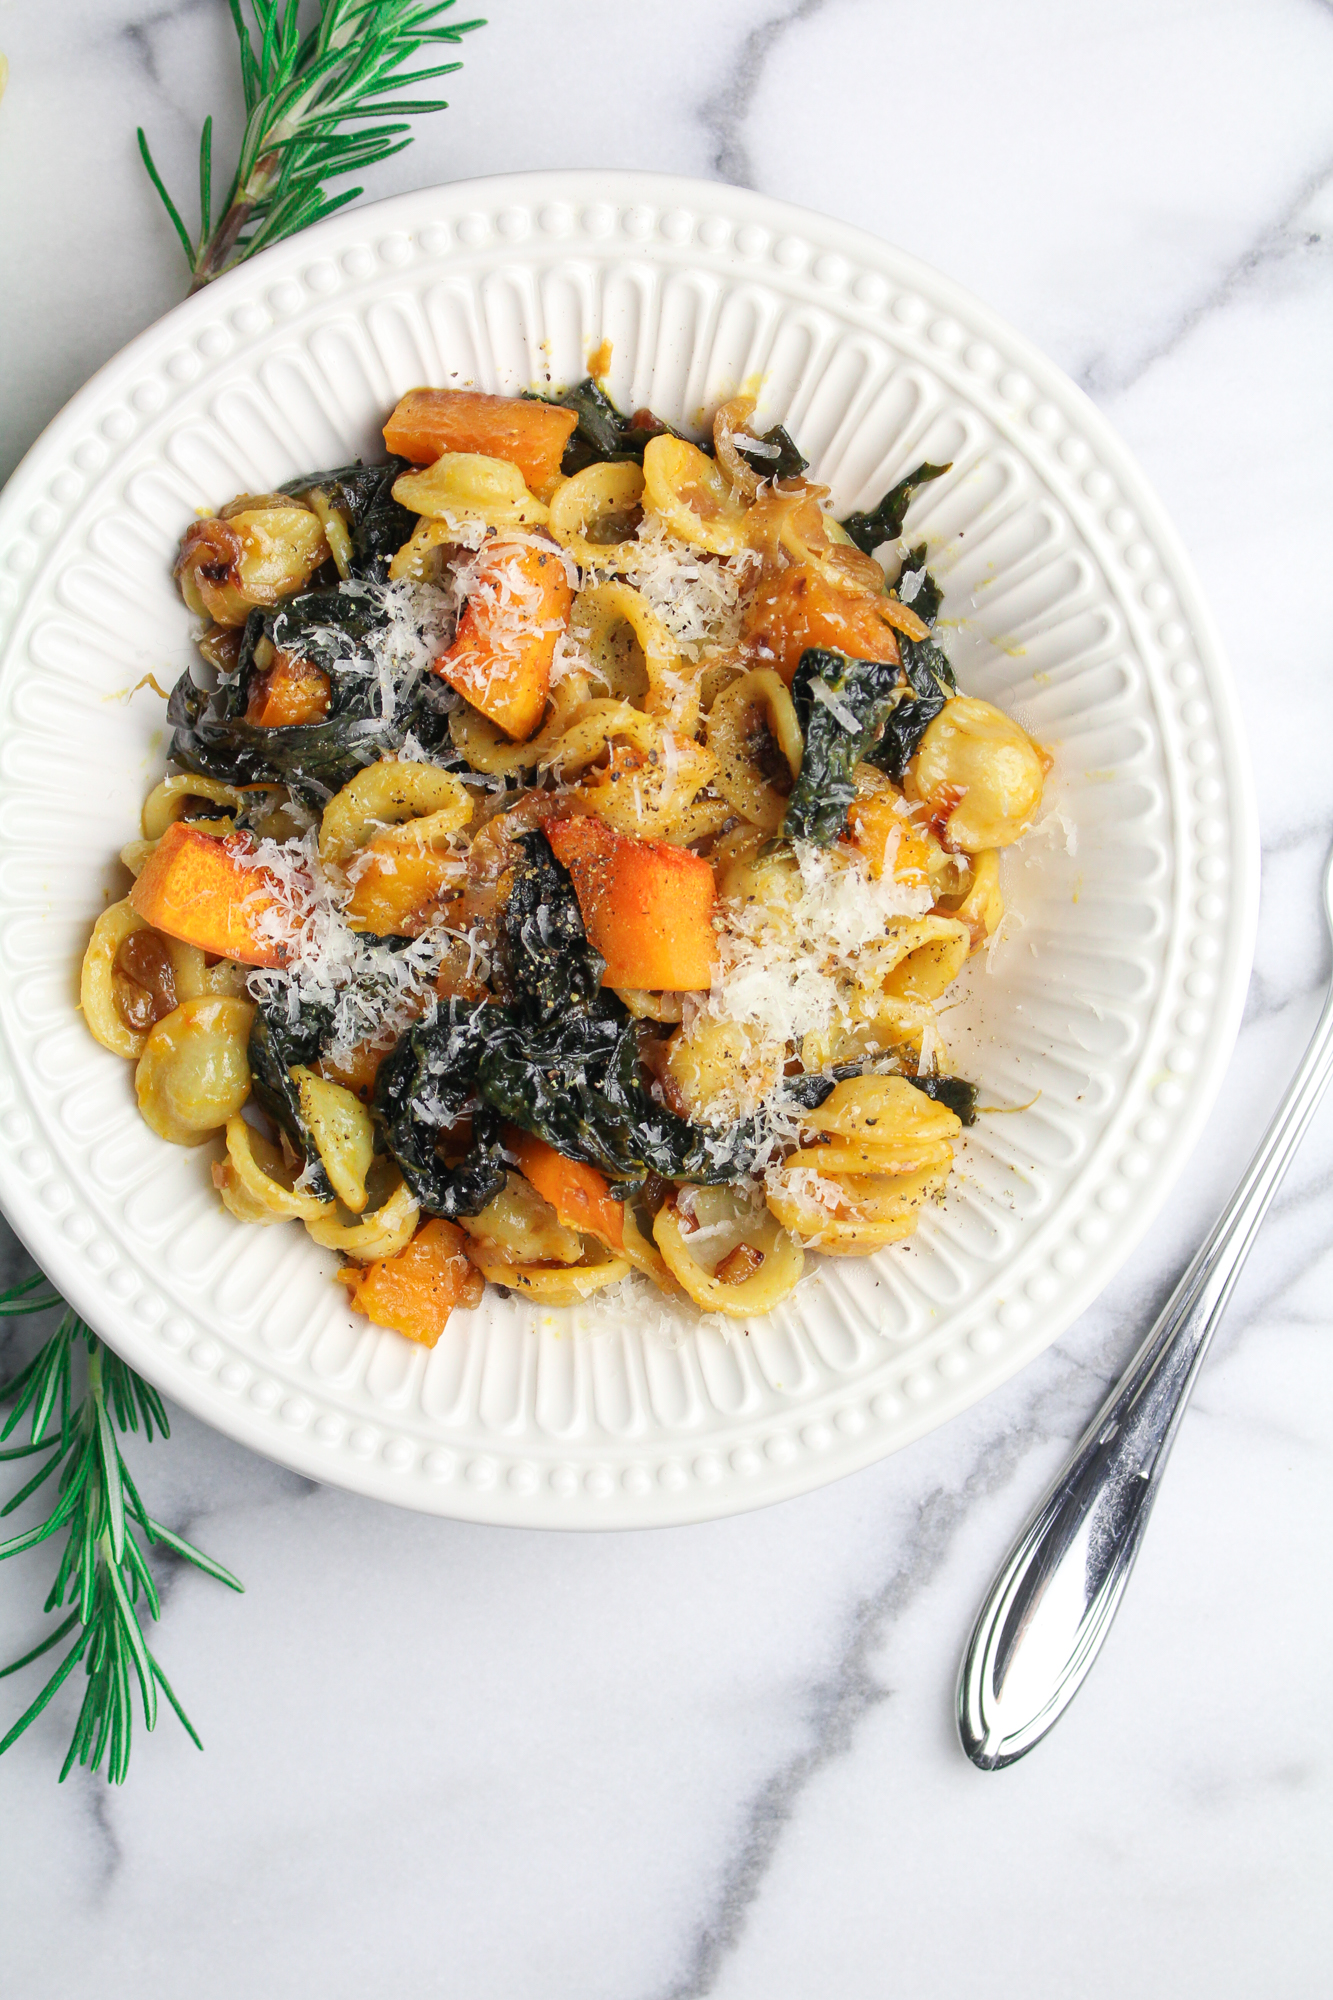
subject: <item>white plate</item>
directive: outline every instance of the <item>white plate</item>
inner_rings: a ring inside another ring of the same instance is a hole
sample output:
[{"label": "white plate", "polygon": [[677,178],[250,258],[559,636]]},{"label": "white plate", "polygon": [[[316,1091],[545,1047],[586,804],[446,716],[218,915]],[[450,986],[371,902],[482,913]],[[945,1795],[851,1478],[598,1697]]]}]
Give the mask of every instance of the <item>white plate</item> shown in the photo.
[{"label": "white plate", "polygon": [[[604,1528],[702,1519],[794,1494],[882,1456],[975,1400],[1049,1343],[1104,1285],[1161,1205],[1213,1099],[1239,1022],[1257,901],[1257,824],[1234,692],[1192,572],[1142,475],[1081,393],[994,315],[929,269],[861,232],[729,187],[639,175],[550,174],[466,183],[344,213],[182,304],[103,369],[45,432],[0,500],[0,1190],[12,1223],[67,1298],[142,1372],[210,1423],[310,1475],[425,1510],[497,1522]],[[606,337],[616,398],[688,423],[757,370],[766,380],[761,412],[784,419],[843,509],[868,503],[920,458],[953,459],[957,473],[921,495],[908,525],[931,542],[962,685],[1012,708],[1058,758],[1048,797],[1072,826],[1008,858],[1006,893],[1024,923],[948,1022],[959,1065],[991,1103],[1031,1108],[982,1120],[963,1148],[953,1193],[912,1242],[869,1261],[824,1262],[772,1321],[729,1339],[682,1323],[677,1340],[633,1324],[579,1336],[577,1318],[495,1300],[455,1319],[431,1354],[350,1314],[327,1274],[335,1262],[294,1227],[247,1229],[224,1215],[209,1185],[210,1147],[189,1154],[158,1142],[135,1112],[131,1068],[93,1044],[76,1010],[76,970],[91,921],[122,880],[112,862],[160,765],[165,738],[157,696],[125,692],[151,670],[165,686],[190,659],[190,623],[169,582],[174,544],[194,511],[378,448],[377,428],[400,392],[423,381],[515,392],[545,374],[570,382]]]}]

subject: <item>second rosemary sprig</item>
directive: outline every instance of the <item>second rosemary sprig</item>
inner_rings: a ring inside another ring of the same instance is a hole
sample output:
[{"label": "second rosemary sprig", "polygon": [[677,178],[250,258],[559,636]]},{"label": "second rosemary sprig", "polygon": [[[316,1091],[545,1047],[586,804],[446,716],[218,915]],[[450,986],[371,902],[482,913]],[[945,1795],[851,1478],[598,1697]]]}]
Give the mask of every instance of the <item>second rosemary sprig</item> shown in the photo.
[{"label": "second rosemary sprig", "polygon": [[[55,1476],[55,1501],[46,1519],[0,1544],[0,1559],[32,1550],[63,1534],[63,1547],[44,1610],[66,1615],[39,1643],[0,1671],[0,1679],[30,1664],[73,1635],[73,1643],[38,1695],[0,1742],[2,1755],[42,1713],[80,1663],[88,1678],[61,1779],[78,1763],[121,1783],[129,1765],[136,1683],[146,1728],[155,1726],[159,1689],[197,1745],[203,1747],[144,1636],[141,1607],[152,1620],[161,1616],[159,1595],[146,1557],[146,1546],[157,1543],[239,1592],[243,1587],[230,1572],[148,1514],[121,1452],[117,1432],[170,1433],[160,1395],[102,1343],[80,1317],[68,1310],[54,1333],[21,1372],[0,1393],[0,1404],[14,1404],[0,1434],[0,1460],[43,1459],[38,1469],[2,1509],[0,1516],[10,1515]],[[38,1274],[0,1296],[0,1314],[6,1317],[46,1310],[60,1303]],[[19,1445],[6,1444],[26,1416],[29,1438]]]}]

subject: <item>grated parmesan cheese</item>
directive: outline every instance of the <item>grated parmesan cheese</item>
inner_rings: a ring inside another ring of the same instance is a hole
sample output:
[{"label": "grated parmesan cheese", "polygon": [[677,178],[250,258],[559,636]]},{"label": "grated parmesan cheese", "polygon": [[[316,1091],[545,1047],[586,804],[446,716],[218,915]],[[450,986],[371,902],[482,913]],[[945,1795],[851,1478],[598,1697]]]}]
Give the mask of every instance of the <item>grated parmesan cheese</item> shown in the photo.
[{"label": "grated parmesan cheese", "polygon": [[740,638],[743,596],[757,576],[761,558],[748,548],[726,559],[710,556],[671,534],[658,516],[647,514],[629,554],[620,564],[620,571],[643,596],[671,636],[691,658],[697,658],[705,648],[733,647]]},{"label": "grated parmesan cheese", "polygon": [[826,1031],[849,1013],[845,990],[861,948],[882,941],[890,918],[923,916],[933,903],[930,887],[901,882],[887,872],[876,881],[854,849],[843,854],[798,841],[793,846],[800,878],[780,912],[759,903],[723,902],[719,940],[719,966],[712,989],[692,1010],[748,1028],[765,1042],[798,1045],[806,1033]]}]

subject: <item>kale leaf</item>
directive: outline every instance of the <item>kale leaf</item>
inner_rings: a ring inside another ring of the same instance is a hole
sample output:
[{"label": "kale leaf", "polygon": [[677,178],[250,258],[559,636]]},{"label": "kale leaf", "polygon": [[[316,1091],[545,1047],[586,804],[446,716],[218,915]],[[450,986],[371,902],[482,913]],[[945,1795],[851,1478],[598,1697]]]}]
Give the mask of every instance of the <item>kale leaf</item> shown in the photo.
[{"label": "kale leaf", "polygon": [[976,1101],[979,1087],[956,1076],[906,1074],[905,1080],[933,1100],[944,1104],[957,1115],[964,1127],[974,1125],[977,1117]]},{"label": "kale leaf", "polygon": [[784,426],[778,423],[761,436],[760,443],[777,448],[776,456],[756,450],[738,437],[734,440],[739,454],[761,478],[776,480],[796,477],[807,469],[809,462],[800,451]]},{"label": "kale leaf", "polygon": [[[894,592],[929,628],[935,625],[942,602],[943,594],[942,588],[926,566],[927,556],[926,543],[921,543],[908,551],[902,561],[899,580]],[[915,590],[910,599],[902,597],[902,583],[909,574],[916,578]]]},{"label": "kale leaf", "polygon": [[[448,745],[447,689],[425,674],[397,700],[391,717],[382,715],[380,674],[364,652],[365,642],[388,625],[389,613],[374,590],[327,588],[299,592],[270,611],[253,610],[245,625],[235,677],[211,694],[196,685],[188,669],[174,687],[166,713],[173,730],[169,756],[188,771],[237,784],[282,783],[311,805],[320,806],[361,768],[400,747],[409,731],[432,752]],[[249,692],[258,670],[256,652],[265,638],[275,648],[307,658],[328,671],[330,690],[327,716],[315,723],[269,728],[246,721]]]},{"label": "kale leaf", "polygon": [[[907,766],[931,721],[944,710],[947,693],[957,692],[956,678],[947,656],[933,639],[913,640],[899,634],[899,648],[910,695],[905,689],[885,719],[884,733],[879,742],[866,752],[866,760],[886,772],[897,784],[902,782]],[[910,551],[903,564],[903,572],[920,573],[910,607],[929,628],[934,626],[944,594],[926,566],[926,549],[924,543]]]},{"label": "kale leaf", "polygon": [[627,1192],[641,1185],[649,1172],[706,1185],[737,1180],[753,1166],[756,1156],[753,1126],[746,1124],[712,1132],[695,1125],[653,1101],[641,1079],[637,1024],[617,1006],[615,1013],[578,1013],[538,1027],[529,1022],[509,1020],[491,1034],[477,1071],[482,1097],[513,1123],[540,1136],[565,1156],[599,1168]]},{"label": "kale leaf", "polygon": [[636,412],[639,423],[623,415],[595,380],[588,378],[558,396],[537,398],[574,411],[579,421],[566,446],[560,470],[568,477],[591,464],[622,461],[642,463],[644,450],[651,437],[670,432],[670,427],[647,412]]},{"label": "kale leaf", "polygon": [[387,1147],[420,1205],[429,1213],[453,1219],[479,1214],[504,1186],[506,1171],[498,1114],[484,1106],[473,1108],[471,1145],[459,1164],[450,1167],[437,1151],[443,1129],[457,1122],[474,1101],[477,1063],[504,1011],[492,1005],[452,1002],[407,1032],[379,1067],[372,1104]]},{"label": "kale leaf", "polygon": [[932,695],[919,698],[902,695],[887,714],[881,739],[866,751],[865,760],[883,771],[896,783],[901,785],[909,762],[917,750],[928,726],[944,709],[946,697],[937,689]]},{"label": "kale leaf", "polygon": [[548,1022],[558,1015],[600,1006],[605,962],[588,941],[570,874],[557,860],[544,833],[536,830],[520,837],[511,878],[512,886],[500,920],[500,955],[507,981],[518,1005],[538,1022]]},{"label": "kale leaf", "polygon": [[347,525],[352,546],[351,577],[383,583],[387,578],[390,561],[414,530],[417,517],[392,498],[392,486],[402,474],[412,469],[408,460],[397,457],[369,466],[357,463],[334,470],[303,476],[279,489],[301,500],[316,490],[342,515]]},{"label": "kale leaf", "polygon": [[790,689],[804,740],[803,764],[788,801],[782,834],[830,847],[847,825],[847,809],[855,796],[854,769],[870,748],[893,703],[899,672],[895,664],[855,660],[832,650],[811,647],[803,652]]},{"label": "kale leaf", "polygon": [[332,1200],[333,1191],[302,1113],[298,1087],[290,1073],[295,1066],[315,1063],[332,1026],[332,1007],[310,1003],[302,1006],[295,1021],[290,1019],[285,996],[259,1001],[253,1018],[247,1052],[255,1099],[286,1135],[306,1167],[309,1190],[321,1199]]},{"label": "kale leaf", "polygon": [[841,524],[857,547],[870,554],[883,543],[896,540],[900,535],[908,506],[918,488],[948,472],[952,462],[940,465],[923,462],[883,496],[875,508],[850,515]]}]

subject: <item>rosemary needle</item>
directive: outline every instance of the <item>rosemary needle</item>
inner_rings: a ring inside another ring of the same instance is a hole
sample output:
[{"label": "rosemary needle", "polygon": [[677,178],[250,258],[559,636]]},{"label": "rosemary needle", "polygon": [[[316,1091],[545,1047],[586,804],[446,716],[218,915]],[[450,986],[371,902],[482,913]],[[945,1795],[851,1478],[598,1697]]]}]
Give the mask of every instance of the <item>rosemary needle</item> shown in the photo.
[{"label": "rosemary needle", "polygon": [[[54,1477],[55,1499],[46,1520],[0,1543],[0,1559],[22,1553],[64,1533],[64,1544],[44,1610],[66,1614],[40,1642],[0,1671],[2,1679],[50,1652],[73,1634],[73,1643],[39,1694],[0,1742],[2,1755],[45,1710],[66,1680],[82,1662],[87,1682],[61,1779],[78,1763],[121,1783],[128,1770],[136,1684],[146,1728],[155,1726],[160,1690],[197,1746],[203,1746],[144,1637],[140,1606],[155,1620],[162,1608],[143,1545],[157,1543],[239,1592],[243,1587],[231,1573],[148,1515],[120,1450],[116,1431],[170,1434],[161,1396],[103,1344],[75,1313],[67,1310],[55,1332],[0,1394],[0,1404],[14,1405],[0,1433],[0,1460],[41,1459],[37,1470],[0,1510],[7,1517]],[[39,1272],[0,1296],[0,1317],[43,1311],[61,1303]],[[6,1443],[27,1416],[27,1442]],[[82,1393],[76,1384],[76,1362],[84,1358]]]},{"label": "rosemary needle", "polygon": [[194,243],[153,161],[142,127],[137,136],[145,166],[180,238],[192,273],[191,293],[259,250],[330,214],[362,193],[359,185],[328,196],[322,184],[326,177],[356,172],[399,151],[410,143],[409,116],[448,108],[445,101],[402,94],[461,67],[455,62],[404,70],[429,44],[456,43],[484,21],[440,24],[455,0],[319,0],[319,18],[304,36],[298,22],[300,0],[247,0],[258,40],[254,42],[238,0],[228,0],[239,43],[241,81],[247,118],[239,160],[214,224],[212,218],[212,117],[202,127],[199,158],[200,232]]}]

